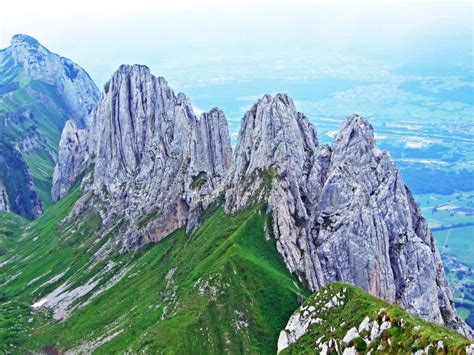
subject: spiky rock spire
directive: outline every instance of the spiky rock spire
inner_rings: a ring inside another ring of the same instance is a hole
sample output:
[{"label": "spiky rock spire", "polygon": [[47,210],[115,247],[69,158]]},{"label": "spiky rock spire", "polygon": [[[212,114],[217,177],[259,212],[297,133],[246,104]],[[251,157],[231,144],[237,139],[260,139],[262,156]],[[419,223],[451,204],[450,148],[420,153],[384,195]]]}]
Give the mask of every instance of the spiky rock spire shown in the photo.
[{"label": "spiky rock spire", "polygon": [[432,236],[421,213],[390,155],[376,148],[372,126],[360,115],[349,116],[331,146],[318,145],[314,128],[304,116],[297,112],[292,101],[285,95],[279,94],[274,97],[266,95],[254,105],[244,117],[234,155],[234,162],[227,180],[226,211],[232,212],[258,201],[266,203],[273,218],[273,230],[278,249],[290,271],[295,273],[315,291],[333,281],[344,281],[352,283],[387,301],[400,303],[410,312],[430,321],[447,325],[472,338],[472,331],[456,314],[442,264]]}]

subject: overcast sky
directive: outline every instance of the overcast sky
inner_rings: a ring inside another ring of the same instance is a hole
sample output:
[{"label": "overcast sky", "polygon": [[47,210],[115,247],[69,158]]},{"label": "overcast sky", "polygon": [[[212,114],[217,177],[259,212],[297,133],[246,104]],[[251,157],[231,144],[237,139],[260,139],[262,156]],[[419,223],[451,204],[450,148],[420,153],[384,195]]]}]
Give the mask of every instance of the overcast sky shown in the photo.
[{"label": "overcast sky", "polygon": [[238,60],[251,56],[276,56],[296,52],[321,53],[327,50],[351,51],[383,54],[407,51],[413,51],[425,42],[430,43],[436,42],[435,38],[445,38],[446,46],[451,46],[454,38],[472,53],[473,10],[471,2],[439,1],[383,1],[347,2],[334,0],[330,2],[297,0],[291,1],[266,0],[254,1],[215,1],[211,0],[199,1],[170,0],[166,1],[129,0],[125,1],[113,0],[53,0],[31,1],[14,0],[2,2],[0,13],[0,48],[8,47],[11,36],[17,33],[29,34],[53,51],[74,60],[87,70],[100,86],[121,63],[142,63],[157,68],[166,64],[189,65],[198,64],[207,58],[226,61]]}]

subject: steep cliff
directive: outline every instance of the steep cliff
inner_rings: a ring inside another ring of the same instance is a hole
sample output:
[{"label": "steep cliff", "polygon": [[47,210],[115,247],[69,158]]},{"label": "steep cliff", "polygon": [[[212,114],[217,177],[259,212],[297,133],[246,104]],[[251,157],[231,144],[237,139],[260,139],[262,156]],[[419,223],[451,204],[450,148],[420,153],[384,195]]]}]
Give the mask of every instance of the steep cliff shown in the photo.
[{"label": "steep cliff", "polygon": [[226,211],[233,212],[258,201],[267,201],[269,211],[273,218],[273,227],[278,249],[290,271],[295,273],[314,291],[334,281],[350,282],[390,302],[398,302],[410,312],[430,321],[447,325],[472,338],[472,331],[456,314],[441,262],[433,239],[418,207],[389,154],[376,149],[372,126],[362,117],[355,115],[348,118],[331,146],[318,145],[315,129],[303,115],[297,112],[291,99],[281,93],[273,98],[267,95],[257,102],[244,117],[234,155],[234,162],[227,179]]},{"label": "steep cliff", "polygon": [[89,184],[85,189],[91,196],[105,203],[106,207],[102,211],[103,219],[111,222],[123,218],[131,224],[124,240],[124,247],[133,249],[151,241],[158,241],[186,223],[195,210],[203,210],[211,200],[210,197],[224,177],[231,162],[232,153],[226,119],[222,111],[214,109],[197,118],[187,97],[183,94],[176,95],[163,78],[154,77],[146,66],[121,66],[105,86],[105,90],[98,104],[89,117],[86,128],[81,130],[71,123],[67,124],[62,136],[58,163],[54,175],[52,195],[55,200],[64,195],[78,176],[90,167]]}]

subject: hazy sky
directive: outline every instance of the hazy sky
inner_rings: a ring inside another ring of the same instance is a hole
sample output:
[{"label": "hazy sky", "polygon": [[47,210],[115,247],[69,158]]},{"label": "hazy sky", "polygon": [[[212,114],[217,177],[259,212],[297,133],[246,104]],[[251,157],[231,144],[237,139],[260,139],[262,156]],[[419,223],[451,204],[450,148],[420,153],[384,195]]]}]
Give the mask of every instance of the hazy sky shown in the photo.
[{"label": "hazy sky", "polygon": [[0,48],[8,47],[12,34],[23,33],[31,35],[53,51],[74,60],[86,69],[100,86],[121,63],[145,63],[163,75],[174,66],[196,66],[196,71],[202,63],[229,64],[253,58],[283,58],[294,53],[310,53],[317,56],[329,51],[360,54],[393,60],[409,55],[421,55],[452,46],[467,51],[472,61],[473,2],[437,1],[373,1],[359,2],[329,1],[242,1],[193,1],[171,0],[166,1],[54,0],[30,1],[14,0],[2,2],[0,14]]}]

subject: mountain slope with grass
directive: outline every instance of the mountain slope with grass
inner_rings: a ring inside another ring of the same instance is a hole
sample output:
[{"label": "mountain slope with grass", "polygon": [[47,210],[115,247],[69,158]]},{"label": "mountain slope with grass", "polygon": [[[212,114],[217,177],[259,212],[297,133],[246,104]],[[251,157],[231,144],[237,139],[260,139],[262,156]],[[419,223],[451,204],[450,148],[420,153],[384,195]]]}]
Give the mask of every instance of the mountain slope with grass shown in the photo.
[{"label": "mountain slope with grass", "polygon": [[459,334],[445,327],[424,321],[411,315],[399,306],[387,303],[350,284],[335,282],[308,298],[301,307],[296,310],[280,334],[278,344],[278,353],[285,354],[344,353],[344,354],[369,353],[466,354],[472,354],[474,350],[474,343]]},{"label": "mountain slope with grass", "polygon": [[[288,272],[275,247],[265,209],[258,205],[232,215],[224,215],[222,206],[218,203],[207,210],[204,222],[195,232],[187,235],[182,227],[162,241],[134,253],[113,253],[103,260],[94,257],[105,243],[96,240],[95,232],[100,229],[101,220],[91,208],[73,220],[68,220],[67,215],[80,193],[78,187],[45,212],[41,217],[24,228],[15,250],[1,257],[0,278],[3,299],[9,301],[2,303],[1,343],[3,351],[80,350],[104,353],[145,350],[152,352],[190,353],[197,349],[207,353],[237,352],[256,353],[275,353],[278,333],[295,308],[309,295],[306,289]],[[114,239],[123,230],[119,226],[109,232],[107,238]],[[67,296],[63,297],[53,292],[60,285]],[[83,295],[69,304],[68,298],[83,291]],[[38,302],[46,302],[47,308],[35,308]]]},{"label": "mountain slope with grass", "polygon": [[[395,305],[390,305],[349,284],[334,283],[312,296],[288,271],[276,249],[266,209],[259,205],[225,216],[221,202],[208,208],[201,227],[189,235],[182,227],[160,242],[133,253],[114,253],[100,261],[93,256],[106,244],[94,240],[102,222],[93,209],[88,209],[72,221],[66,217],[81,194],[76,186],[72,191],[36,220],[22,227],[15,250],[0,257],[1,306],[0,333],[0,350],[18,353],[33,351],[55,351],[94,352],[99,354],[146,351],[154,353],[277,353],[277,347],[287,353],[313,353],[324,348],[334,351],[348,347],[363,353],[371,349],[408,352],[426,348],[440,349],[442,353],[465,353],[470,341],[450,329],[420,320]],[[106,237],[115,241],[123,229],[119,226]],[[53,292],[61,285],[66,297]],[[46,308],[34,306],[42,302],[49,304]],[[81,297],[72,297],[84,291]]]},{"label": "mountain slope with grass", "polygon": [[[92,109],[99,96],[99,91],[87,73],[79,66],[70,60],[53,53],[43,46],[35,39],[26,35],[15,35],[11,41],[11,46],[0,51],[0,144],[8,144],[15,147],[26,164],[35,191],[40,199],[32,207],[27,205],[11,206],[10,210],[29,218],[36,217],[41,206],[46,207],[51,203],[50,193],[52,177],[61,133],[66,121],[73,118],[82,127],[88,114]],[[5,158],[0,160],[0,167],[11,162]],[[8,196],[15,196],[15,190],[7,189]],[[6,179],[3,175],[0,179],[6,184]]]},{"label": "mountain slope with grass", "polygon": [[[122,65],[113,75],[84,129],[68,124],[62,135],[58,164],[55,169],[53,193],[56,199],[65,194],[79,175],[84,174],[83,185],[84,197],[73,210],[80,211],[94,205],[108,229],[122,222],[126,230],[114,247],[124,251],[136,251],[150,243],[157,242],[184,226],[188,233],[200,226],[203,212],[220,195],[225,196],[224,209],[226,214],[236,213],[257,203],[265,204],[271,217],[277,249],[289,271],[314,292],[334,281],[348,281],[389,302],[397,302],[410,312],[428,321],[446,325],[469,337],[474,337],[472,329],[457,315],[436,245],[422,214],[390,154],[377,148],[373,128],[367,120],[358,115],[349,115],[331,145],[319,144],[316,129],[302,113],[298,112],[291,98],[287,94],[266,95],[256,102],[244,116],[233,156],[225,115],[218,109],[196,116],[189,100],[182,92],[176,95],[164,78],[154,76],[145,65]],[[109,246],[100,253],[106,256],[113,247]]]}]

